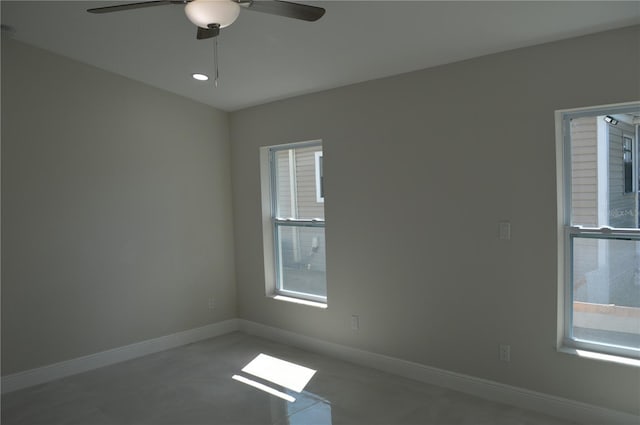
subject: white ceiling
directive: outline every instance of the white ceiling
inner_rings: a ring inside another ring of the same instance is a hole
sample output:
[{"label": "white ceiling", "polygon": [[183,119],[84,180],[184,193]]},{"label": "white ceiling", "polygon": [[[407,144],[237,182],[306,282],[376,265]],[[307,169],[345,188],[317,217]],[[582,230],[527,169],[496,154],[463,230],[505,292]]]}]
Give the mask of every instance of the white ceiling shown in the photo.
[{"label": "white ceiling", "polygon": [[434,66],[507,50],[640,23],[640,1],[550,1],[506,1],[496,2],[474,1],[300,1],[326,8],[327,12],[319,21],[312,23],[244,10],[233,25],[223,30],[219,38],[220,84],[216,89],[211,82],[201,83],[190,78],[193,72],[213,73],[213,41],[195,39],[195,27],[187,20],[181,5],[171,5],[98,15],[86,13],[86,8],[113,5],[118,1],[91,1],[1,1],[2,24],[14,27],[16,39],[98,67],[193,99],[229,111],[284,98]]}]

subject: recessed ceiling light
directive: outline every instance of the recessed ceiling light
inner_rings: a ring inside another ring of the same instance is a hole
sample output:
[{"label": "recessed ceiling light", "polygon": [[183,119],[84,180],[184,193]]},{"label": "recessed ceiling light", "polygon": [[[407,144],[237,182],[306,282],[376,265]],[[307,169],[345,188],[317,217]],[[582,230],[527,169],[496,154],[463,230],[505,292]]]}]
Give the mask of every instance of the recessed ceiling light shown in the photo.
[{"label": "recessed ceiling light", "polygon": [[192,76],[193,78],[199,81],[206,81],[210,78],[207,75],[198,73],[193,73]]}]

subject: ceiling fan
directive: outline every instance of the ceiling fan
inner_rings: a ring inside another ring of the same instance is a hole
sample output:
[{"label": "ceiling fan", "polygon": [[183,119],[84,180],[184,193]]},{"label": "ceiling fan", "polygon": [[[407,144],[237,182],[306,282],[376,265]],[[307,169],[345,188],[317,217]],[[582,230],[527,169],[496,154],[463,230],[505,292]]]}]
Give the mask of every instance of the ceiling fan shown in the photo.
[{"label": "ceiling fan", "polygon": [[197,28],[196,39],[205,39],[219,36],[220,29],[231,25],[237,18],[242,8],[275,15],[312,22],[321,18],[325,12],[324,8],[285,1],[273,0],[156,0],[87,9],[88,12],[97,14],[115,12],[164,5],[184,5],[187,17]]}]

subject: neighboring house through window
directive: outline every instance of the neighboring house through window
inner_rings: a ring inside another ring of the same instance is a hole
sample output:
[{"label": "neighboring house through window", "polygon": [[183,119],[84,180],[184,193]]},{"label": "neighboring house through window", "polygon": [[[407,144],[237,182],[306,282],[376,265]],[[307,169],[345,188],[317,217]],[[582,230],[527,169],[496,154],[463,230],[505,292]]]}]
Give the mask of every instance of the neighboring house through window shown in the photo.
[{"label": "neighboring house through window", "polygon": [[265,271],[267,295],[296,300],[304,300],[326,306],[327,296],[325,250],[324,196],[322,161],[322,145],[320,141],[306,142],[261,148],[263,219],[263,231],[265,258]]},{"label": "neighboring house through window", "polygon": [[315,165],[316,187],[316,200],[319,204],[324,202],[324,188],[323,165],[323,155],[322,151],[315,151]]},{"label": "neighboring house through window", "polygon": [[622,140],[624,173],[624,188],[625,193],[632,193],[634,190],[633,180],[634,168],[634,157],[633,152],[634,148],[633,137],[627,134],[623,134]]},{"label": "neighboring house through window", "polygon": [[559,319],[562,323],[559,346],[630,358],[640,359],[640,245],[639,212],[640,202],[638,188],[633,182],[638,174],[638,149],[636,143],[640,121],[640,103],[578,109],[557,112],[558,135],[559,221],[559,280],[562,287]]}]

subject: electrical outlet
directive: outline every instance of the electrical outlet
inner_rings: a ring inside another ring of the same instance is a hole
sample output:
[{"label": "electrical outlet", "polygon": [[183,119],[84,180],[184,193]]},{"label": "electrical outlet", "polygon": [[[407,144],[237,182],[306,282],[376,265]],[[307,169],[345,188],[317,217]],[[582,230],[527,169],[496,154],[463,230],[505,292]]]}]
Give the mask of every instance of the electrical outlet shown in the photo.
[{"label": "electrical outlet", "polygon": [[354,331],[358,331],[359,329],[359,316],[355,315],[352,315],[351,318],[351,329]]},{"label": "electrical outlet", "polygon": [[215,306],[214,297],[210,297],[208,300],[208,308],[211,310],[213,310]]},{"label": "electrical outlet", "polygon": [[499,347],[499,357],[500,361],[506,362],[510,362],[510,349],[511,349],[510,345],[501,344]]}]

